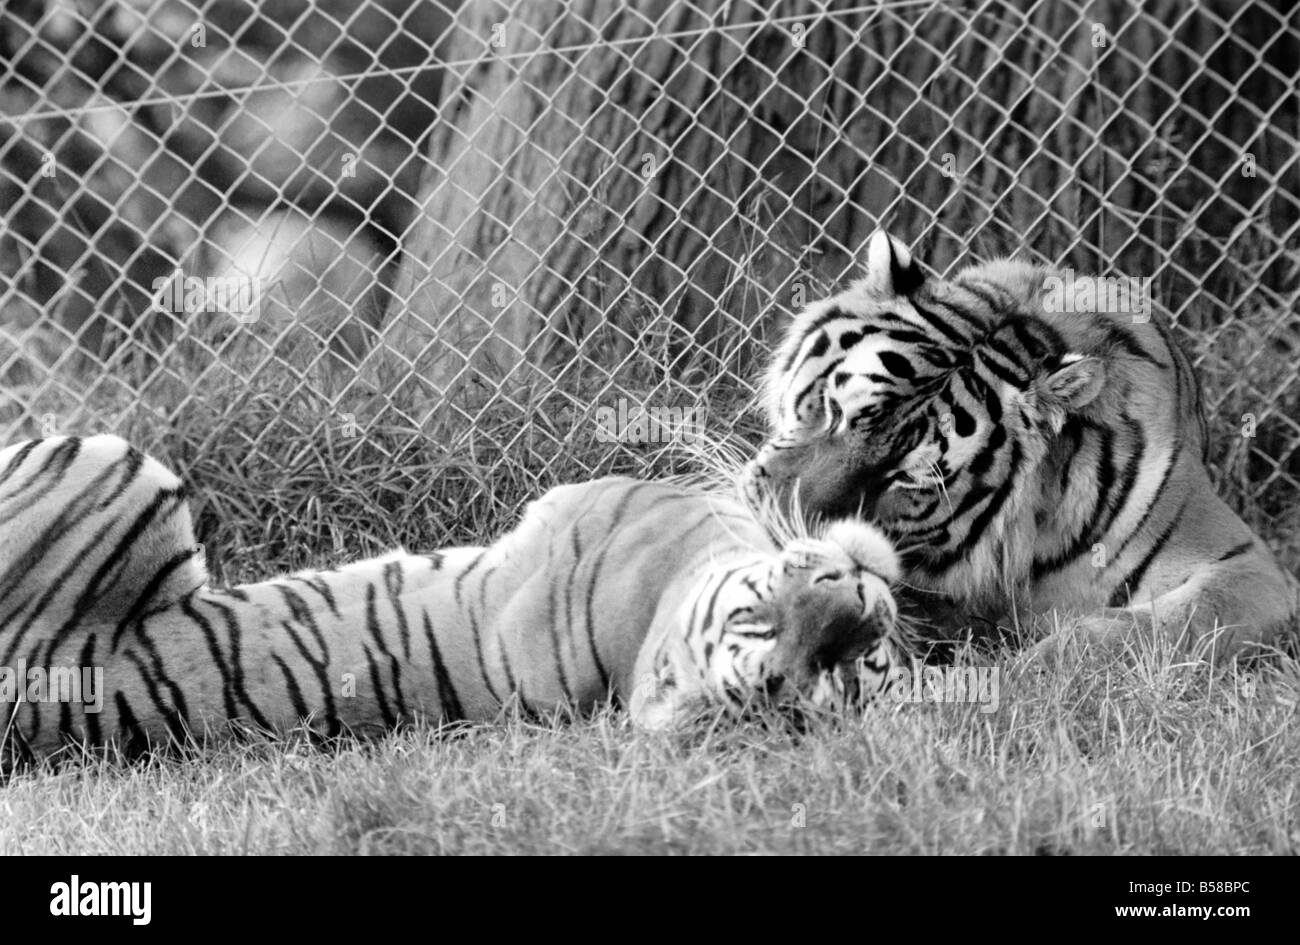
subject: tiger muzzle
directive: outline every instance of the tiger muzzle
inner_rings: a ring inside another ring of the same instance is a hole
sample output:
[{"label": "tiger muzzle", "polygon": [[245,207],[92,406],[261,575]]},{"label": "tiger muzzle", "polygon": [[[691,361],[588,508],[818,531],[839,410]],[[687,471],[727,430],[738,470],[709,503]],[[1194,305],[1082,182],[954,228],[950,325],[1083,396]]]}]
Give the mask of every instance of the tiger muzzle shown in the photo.
[{"label": "tiger muzzle", "polygon": [[776,447],[768,445],[746,471],[746,492],[753,498],[771,500],[779,510],[792,512],[796,501],[803,516],[808,522],[848,517],[869,520],[875,516],[876,507],[887,485],[883,472],[863,465],[855,459],[851,450],[834,444],[812,443],[804,445]]},{"label": "tiger muzzle", "polygon": [[830,601],[825,585],[814,584],[796,596],[783,621],[783,629],[778,642],[778,663],[788,678],[797,685],[812,683],[822,672],[854,663],[857,659],[873,650],[891,630],[888,620],[877,609],[864,614],[855,574],[847,573],[838,580],[844,592]]}]

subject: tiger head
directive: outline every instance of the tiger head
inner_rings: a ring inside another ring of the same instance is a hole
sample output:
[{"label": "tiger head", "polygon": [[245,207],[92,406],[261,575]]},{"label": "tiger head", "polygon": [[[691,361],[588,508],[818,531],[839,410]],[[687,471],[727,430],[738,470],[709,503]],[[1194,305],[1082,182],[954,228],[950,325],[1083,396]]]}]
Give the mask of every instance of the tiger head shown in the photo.
[{"label": "tiger head", "polygon": [[721,704],[739,711],[756,702],[790,703],[806,698],[816,705],[880,690],[898,659],[897,609],[889,586],[899,579],[900,567],[890,542],[878,529],[861,522],[833,523],[820,538],[794,538],[779,553],[717,559],[699,578],[687,598],[674,609],[648,660],[640,665],[630,707],[633,721],[644,729],[671,729],[709,705]]},{"label": "tiger head", "polygon": [[747,500],[797,506],[809,520],[855,517],[876,521],[901,546],[911,579],[943,593],[973,599],[1030,568],[1036,515],[1044,514],[1025,485],[1043,462],[1054,439],[1068,423],[1083,421],[1106,393],[1108,361],[1097,355],[1111,344],[1104,324],[1045,317],[1043,287],[1050,270],[1004,260],[966,270],[950,281],[927,279],[902,243],[882,232],[870,240],[865,277],[839,294],[812,305],[797,317],[774,358],[764,386],[772,436],[741,477]]}]

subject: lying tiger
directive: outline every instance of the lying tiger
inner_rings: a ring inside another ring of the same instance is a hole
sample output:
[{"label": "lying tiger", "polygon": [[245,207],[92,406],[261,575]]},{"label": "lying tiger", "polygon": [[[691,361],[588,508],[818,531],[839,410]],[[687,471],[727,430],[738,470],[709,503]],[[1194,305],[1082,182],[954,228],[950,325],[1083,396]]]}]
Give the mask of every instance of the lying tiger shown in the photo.
[{"label": "lying tiger", "polygon": [[[1111,293],[1097,291],[1084,312],[1054,296],[1067,281],[1063,273],[1007,259],[969,268],[950,280],[927,279],[902,243],[881,232],[869,244],[865,277],[841,293],[814,304],[796,318],[771,363],[765,389],[772,436],[742,477],[749,501],[797,502],[809,518],[859,516],[877,522],[904,548],[905,578],[949,627],[1015,626],[1030,615],[1069,611],[1086,614],[1075,630],[1083,640],[1109,645],[1154,635],[1225,655],[1279,643],[1300,614],[1300,586],[1245,523],[1215,494],[1204,461],[1206,430],[1197,380],[1160,314],[1130,304],[1131,311],[1106,311]],[[1058,654],[1062,640],[1053,633],[1037,649],[1049,661]]]},{"label": "lying tiger", "polygon": [[180,479],[115,436],[32,440],[0,451],[0,667],[102,667],[102,712],[65,702],[31,701],[0,705],[7,755],[25,757],[49,754],[64,745],[116,745],[129,754],[174,742],[192,742],[231,724],[274,733],[303,725],[324,735],[392,727],[421,717],[432,722],[493,719],[510,702],[531,713],[589,709],[612,698],[629,705],[635,724],[655,730],[677,726],[712,703],[740,709],[752,698],[829,700],[859,686],[882,685],[893,661],[897,612],[889,587],[899,574],[891,545],[872,527],[854,521],[831,525],[821,538],[793,538],[780,548],[737,499],[679,486],[614,478],[556,488],[530,506],[517,528],[487,548],[463,547],[423,555],[397,551],[359,563],[225,589],[210,586]]}]

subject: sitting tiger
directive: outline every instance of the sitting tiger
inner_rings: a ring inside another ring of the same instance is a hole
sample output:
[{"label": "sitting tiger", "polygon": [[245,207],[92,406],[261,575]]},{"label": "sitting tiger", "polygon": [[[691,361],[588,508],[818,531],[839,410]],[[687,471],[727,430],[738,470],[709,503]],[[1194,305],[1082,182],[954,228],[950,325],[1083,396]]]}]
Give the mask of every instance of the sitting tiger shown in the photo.
[{"label": "sitting tiger", "polygon": [[889,587],[899,570],[891,545],[875,528],[853,521],[831,525],[820,538],[792,536],[781,548],[735,498],[677,485],[613,478],[556,488],[531,504],[519,525],[494,544],[417,554],[395,551],[371,560],[224,589],[210,586],[179,477],[115,436],[33,440],[0,451],[0,666],[103,668],[99,712],[65,701],[9,701],[0,716],[9,757],[45,756],[64,745],[117,746],[129,755],[174,742],[192,743],[227,725],[279,733],[302,725],[321,735],[389,728],[419,718],[435,722],[493,719],[508,702],[529,713],[590,709],[610,699],[628,703],[637,726],[671,729],[711,703],[741,709],[750,698],[830,700],[884,681],[894,660],[896,611]]},{"label": "sitting tiger", "polygon": [[[748,501],[793,502],[808,518],[858,516],[877,522],[900,545],[906,582],[924,593],[931,611],[952,630],[1015,626],[1027,615],[1069,611],[1086,615],[1070,632],[1108,648],[1146,636],[1221,656],[1280,643],[1300,611],[1300,587],[1255,534],[1215,493],[1205,466],[1206,429],[1197,379],[1160,314],[1131,304],[1132,312],[1107,311],[1112,294],[1104,283],[1091,295],[1106,302],[1084,311],[1059,297],[1065,273],[1006,259],[968,268],[949,280],[927,279],[902,243],[880,231],[870,240],[864,279],[798,315],[771,362],[764,395],[773,434],[741,476]],[[1062,634],[1052,633],[1035,648],[1048,663],[1060,656]]]}]

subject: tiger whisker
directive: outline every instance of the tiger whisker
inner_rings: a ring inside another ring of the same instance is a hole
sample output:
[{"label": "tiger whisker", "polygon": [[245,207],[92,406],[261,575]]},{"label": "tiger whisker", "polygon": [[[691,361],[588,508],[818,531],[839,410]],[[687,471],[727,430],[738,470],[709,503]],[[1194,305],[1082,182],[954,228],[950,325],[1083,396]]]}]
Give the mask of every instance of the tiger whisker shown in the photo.
[{"label": "tiger whisker", "polygon": [[927,460],[927,464],[932,476],[934,476],[939,490],[948,507],[948,512],[951,517],[954,513],[954,509],[947,489],[944,475],[935,462],[931,460]]},{"label": "tiger whisker", "polygon": [[896,646],[905,652],[909,653],[919,648],[926,638],[926,634],[911,621],[900,616],[895,622],[892,639]]}]

